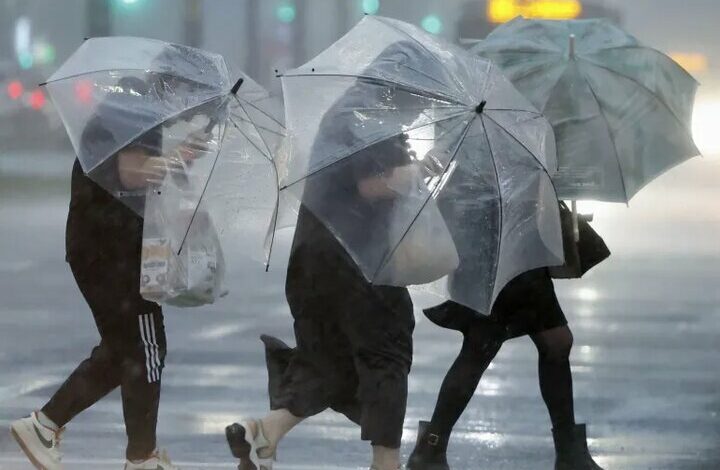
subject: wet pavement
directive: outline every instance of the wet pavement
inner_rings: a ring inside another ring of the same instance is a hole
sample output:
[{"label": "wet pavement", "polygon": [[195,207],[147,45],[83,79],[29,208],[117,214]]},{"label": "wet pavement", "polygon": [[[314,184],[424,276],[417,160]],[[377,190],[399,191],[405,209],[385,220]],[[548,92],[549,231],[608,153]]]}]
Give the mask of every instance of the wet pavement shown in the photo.
[{"label": "wet pavement", "polygon": [[[576,339],[572,358],[578,421],[589,423],[590,447],[605,469],[657,469],[680,470],[720,468],[720,214],[716,213],[718,160],[697,160],[665,177],[626,207],[598,207],[595,224],[614,252],[613,257],[582,280],[558,282],[558,290]],[[7,175],[0,175],[0,293],[0,470],[31,469],[7,434],[8,422],[42,405],[73,367],[88,354],[98,335],[62,256],[67,185],[63,179]],[[291,322],[283,296],[283,269],[280,263],[266,275],[259,264],[249,263],[231,274],[231,295],[211,307],[190,310],[166,309],[169,348],[158,432],[161,445],[185,468],[234,468],[222,434],[224,426],[242,416],[261,414],[267,407],[265,371],[259,334],[268,333],[292,340]],[[537,386],[536,353],[529,339],[520,338],[505,345],[485,377],[471,405],[459,423],[449,450],[453,469],[524,470],[552,469],[553,457],[550,424]],[[291,433],[280,448],[277,469],[367,468],[368,446],[359,441],[359,429],[330,412],[310,420]],[[118,393],[113,393],[70,424],[63,443],[69,470],[121,468],[125,441]],[[435,328],[419,315],[403,455],[410,453],[418,420],[429,418],[441,379],[459,349],[458,335]]]}]

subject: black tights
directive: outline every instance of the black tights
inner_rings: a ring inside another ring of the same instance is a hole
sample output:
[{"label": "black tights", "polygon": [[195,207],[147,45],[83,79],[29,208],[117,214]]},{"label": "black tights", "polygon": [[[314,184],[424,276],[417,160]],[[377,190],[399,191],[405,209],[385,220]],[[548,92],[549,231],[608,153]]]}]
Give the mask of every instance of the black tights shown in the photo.
[{"label": "black tights", "polygon": [[[448,436],[473,396],[483,374],[499,351],[506,338],[505,328],[489,321],[473,323],[464,334],[463,345],[457,358],[444,379],[432,419],[431,426],[433,433]],[[562,326],[536,334],[530,335],[539,352],[539,378],[541,393],[549,412],[554,429],[575,425],[574,413],[572,379],[569,360],[573,339],[569,326]]]}]

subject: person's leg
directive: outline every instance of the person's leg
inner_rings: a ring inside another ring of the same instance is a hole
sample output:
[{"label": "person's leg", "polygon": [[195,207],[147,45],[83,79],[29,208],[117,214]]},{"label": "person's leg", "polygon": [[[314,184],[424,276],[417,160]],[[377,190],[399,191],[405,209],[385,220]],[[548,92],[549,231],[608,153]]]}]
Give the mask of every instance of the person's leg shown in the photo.
[{"label": "person's leg", "polygon": [[112,307],[118,300],[103,281],[102,273],[92,266],[73,262],[71,266],[78,286],[91,310],[101,337],[101,343],[94,348],[89,358],[84,361],[76,368],[42,408],[28,417],[13,422],[11,426],[13,436],[31,461],[37,466],[52,470],[62,468],[59,447],[63,427],[77,415],[95,403],[120,384],[121,372],[120,361],[114,353],[113,343],[115,332],[121,329],[121,324]]},{"label": "person's leg", "polygon": [[117,356],[122,357],[121,368],[121,391],[124,419],[128,443],[126,451],[126,458],[131,461],[145,461],[156,449],[156,431],[161,389],[161,379],[167,347],[162,309],[156,304],[136,298],[134,302],[126,302],[126,308],[136,313],[128,315],[130,322],[126,327],[123,344],[118,344]]},{"label": "person's leg", "polygon": [[111,346],[114,336],[121,327],[122,323],[115,314],[115,305],[119,300],[114,291],[109,291],[103,280],[104,276],[97,268],[79,263],[72,263],[71,267],[78,287],[91,310],[101,338],[100,344],[94,348],[90,356],[77,367],[40,411],[59,427],[63,427],[77,415],[101,399],[120,384],[121,370],[119,358],[114,354],[114,350]]},{"label": "person's leg", "polygon": [[539,377],[541,393],[548,409],[553,426],[553,435],[556,451],[556,470],[603,470],[592,458],[587,446],[586,429],[584,424],[580,425],[575,423],[572,377],[569,359],[573,341],[572,333],[568,326],[561,326],[530,335],[539,352]]},{"label": "person's leg", "polygon": [[572,375],[569,358],[573,343],[573,336],[568,326],[563,326],[530,335],[537,348],[539,356],[538,368],[541,394],[546,404],[554,428],[570,427],[575,424]]},{"label": "person's leg", "polygon": [[472,325],[464,336],[460,352],[447,374],[442,384],[431,421],[433,430],[442,435],[449,435],[473,396],[484,373],[499,351],[505,339],[505,329],[488,321]]},{"label": "person's leg", "polygon": [[413,346],[412,335],[415,323],[412,304],[406,289],[385,287],[358,287],[347,293],[342,300],[342,328],[350,344],[357,378],[357,399],[359,403],[361,434],[362,440],[371,442],[373,453],[372,468],[378,470],[397,470],[400,466],[400,450],[408,393],[408,376],[412,362]]},{"label": "person's leg", "polygon": [[503,327],[491,321],[475,321],[465,332],[462,346],[459,354],[443,381],[432,418],[430,422],[421,422],[416,446],[408,461],[408,468],[412,470],[433,469],[447,469],[446,452],[449,438],[453,428],[472,398],[484,373],[497,354],[506,338],[506,333]]},{"label": "person's leg", "polygon": [[41,412],[59,428],[63,427],[76,416],[97,402],[120,384],[120,367],[107,344],[101,342],[92,352],[90,357],[81,363],[71,374],[50,399],[42,408]]}]

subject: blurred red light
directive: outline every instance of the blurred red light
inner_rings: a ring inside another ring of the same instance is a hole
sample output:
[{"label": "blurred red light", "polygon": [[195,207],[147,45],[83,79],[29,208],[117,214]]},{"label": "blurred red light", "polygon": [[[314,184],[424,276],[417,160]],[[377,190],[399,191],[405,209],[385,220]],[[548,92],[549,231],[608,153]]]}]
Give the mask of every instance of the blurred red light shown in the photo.
[{"label": "blurred red light", "polygon": [[36,110],[39,110],[43,108],[46,102],[46,97],[42,90],[39,89],[32,92],[30,96],[29,103],[32,108]]},{"label": "blurred red light", "polygon": [[12,100],[16,100],[20,98],[24,92],[24,88],[22,82],[15,80],[10,82],[7,86],[7,91],[8,95]]},{"label": "blurred red light", "polygon": [[80,102],[86,104],[92,102],[93,89],[93,85],[91,81],[87,80],[80,80],[75,83],[74,89],[76,97]]}]

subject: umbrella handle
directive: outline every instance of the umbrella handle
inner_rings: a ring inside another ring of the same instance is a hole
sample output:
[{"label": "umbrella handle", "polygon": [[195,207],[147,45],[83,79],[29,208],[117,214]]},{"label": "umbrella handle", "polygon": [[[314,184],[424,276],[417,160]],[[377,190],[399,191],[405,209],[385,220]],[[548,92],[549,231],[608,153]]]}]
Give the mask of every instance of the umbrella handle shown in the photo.
[{"label": "umbrella handle", "polygon": [[577,202],[574,200],[571,201],[572,215],[573,236],[575,243],[579,242],[579,219],[577,206]]}]

